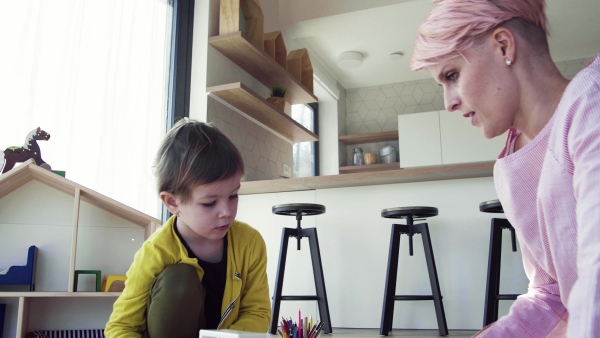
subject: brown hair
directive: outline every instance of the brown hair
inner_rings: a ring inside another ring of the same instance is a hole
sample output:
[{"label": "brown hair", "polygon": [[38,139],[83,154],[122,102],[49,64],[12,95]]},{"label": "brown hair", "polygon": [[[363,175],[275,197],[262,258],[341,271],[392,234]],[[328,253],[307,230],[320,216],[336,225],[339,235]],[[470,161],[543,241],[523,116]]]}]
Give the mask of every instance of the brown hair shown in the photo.
[{"label": "brown hair", "polygon": [[157,178],[158,192],[168,192],[181,198],[183,203],[187,203],[191,197],[191,191],[195,185],[207,184],[229,178],[236,174],[244,175],[244,167],[243,160],[239,151],[229,138],[215,127],[209,124],[185,118],[178,121],[166,135],[157,153],[155,161],[155,174]]}]

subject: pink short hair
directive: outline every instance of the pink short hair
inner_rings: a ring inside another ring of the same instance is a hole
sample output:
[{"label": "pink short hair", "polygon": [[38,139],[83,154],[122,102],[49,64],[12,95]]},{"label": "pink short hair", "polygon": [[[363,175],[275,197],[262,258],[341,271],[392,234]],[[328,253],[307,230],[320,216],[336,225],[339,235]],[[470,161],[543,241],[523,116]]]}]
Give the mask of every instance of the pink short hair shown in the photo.
[{"label": "pink short hair", "polygon": [[411,63],[412,70],[418,70],[461,55],[463,51],[471,47],[476,39],[500,24],[509,20],[517,18],[540,28],[547,34],[547,19],[545,13],[545,0],[434,0],[435,6],[419,29],[415,43]]}]

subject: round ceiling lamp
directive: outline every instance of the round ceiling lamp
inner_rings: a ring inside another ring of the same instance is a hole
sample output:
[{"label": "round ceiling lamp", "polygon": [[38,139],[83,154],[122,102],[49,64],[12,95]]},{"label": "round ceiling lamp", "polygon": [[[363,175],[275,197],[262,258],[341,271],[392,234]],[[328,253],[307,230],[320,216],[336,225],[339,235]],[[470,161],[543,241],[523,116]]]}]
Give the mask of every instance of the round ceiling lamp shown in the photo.
[{"label": "round ceiling lamp", "polygon": [[404,57],[404,52],[398,51],[399,52],[394,52],[388,55],[391,60],[397,60],[402,59],[403,55]]},{"label": "round ceiling lamp", "polygon": [[338,57],[338,67],[342,68],[343,69],[351,69],[356,68],[362,65],[363,61],[363,54],[359,52],[351,51],[347,52],[345,52],[340,54]]}]

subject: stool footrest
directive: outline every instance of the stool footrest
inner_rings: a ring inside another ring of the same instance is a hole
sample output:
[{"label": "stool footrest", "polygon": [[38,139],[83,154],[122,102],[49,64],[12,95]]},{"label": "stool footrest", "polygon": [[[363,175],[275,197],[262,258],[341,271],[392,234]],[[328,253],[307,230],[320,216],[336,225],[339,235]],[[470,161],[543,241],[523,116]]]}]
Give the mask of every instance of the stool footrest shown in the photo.
[{"label": "stool footrest", "polygon": [[396,295],[395,297],[394,295],[394,300],[400,301],[409,300],[432,300],[434,299],[432,295]]},{"label": "stool footrest", "polygon": [[519,295],[517,294],[498,294],[497,296],[496,294],[496,299],[501,300],[516,300]]},{"label": "stool footrest", "polygon": [[280,299],[283,300],[319,300],[319,297],[317,296],[306,296],[299,295],[295,296],[281,296]]}]

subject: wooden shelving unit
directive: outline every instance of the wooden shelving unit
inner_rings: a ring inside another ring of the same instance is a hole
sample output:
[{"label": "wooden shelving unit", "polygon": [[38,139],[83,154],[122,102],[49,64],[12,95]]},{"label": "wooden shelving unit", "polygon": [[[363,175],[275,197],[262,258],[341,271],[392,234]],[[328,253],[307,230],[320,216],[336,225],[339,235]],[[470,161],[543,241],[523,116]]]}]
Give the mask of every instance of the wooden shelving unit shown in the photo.
[{"label": "wooden shelving unit", "polygon": [[226,57],[239,66],[259,81],[269,88],[271,88],[276,85],[281,85],[287,87],[286,100],[291,104],[299,104],[316,102],[317,98],[304,86],[285,69],[267,54],[263,51],[258,49],[238,31],[238,32],[217,36],[209,37],[209,44],[219,51]]},{"label": "wooden shelving unit", "polygon": [[355,166],[348,166],[340,167],[339,170],[340,174],[359,173],[379,171],[399,169],[399,162],[395,162],[391,163],[384,163],[367,165]]},{"label": "wooden shelving unit", "polygon": [[347,145],[361,144],[378,142],[397,141],[399,138],[397,129],[392,131],[388,131],[369,133],[362,134],[340,135],[338,140]]},{"label": "wooden shelving unit", "polygon": [[251,120],[291,143],[318,141],[318,136],[307,129],[283,112],[278,109],[240,82],[228,84],[220,85],[207,88],[211,96],[230,107]]}]

